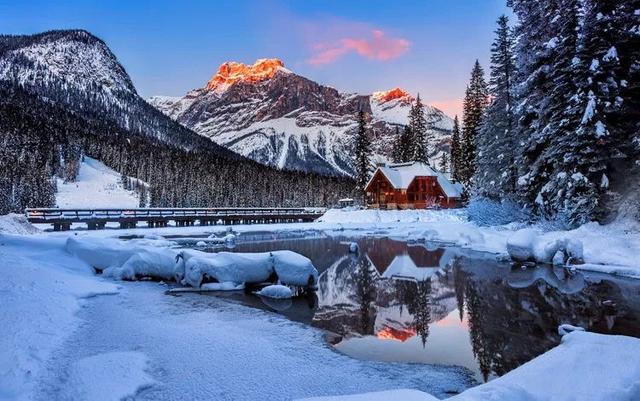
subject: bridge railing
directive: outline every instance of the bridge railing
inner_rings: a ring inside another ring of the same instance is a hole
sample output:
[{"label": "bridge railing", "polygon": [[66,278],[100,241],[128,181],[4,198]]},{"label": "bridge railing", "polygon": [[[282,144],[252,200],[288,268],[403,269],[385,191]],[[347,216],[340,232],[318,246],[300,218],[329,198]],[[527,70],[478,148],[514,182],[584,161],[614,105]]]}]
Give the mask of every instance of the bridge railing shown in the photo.
[{"label": "bridge railing", "polygon": [[302,215],[311,216],[315,215],[320,216],[327,210],[323,208],[230,208],[225,207],[221,208],[102,208],[80,209],[56,208],[29,208],[24,211],[30,222],[45,222],[53,220],[73,220],[77,221],[88,220],[108,220],[156,218],[191,218],[237,216],[289,216]]}]

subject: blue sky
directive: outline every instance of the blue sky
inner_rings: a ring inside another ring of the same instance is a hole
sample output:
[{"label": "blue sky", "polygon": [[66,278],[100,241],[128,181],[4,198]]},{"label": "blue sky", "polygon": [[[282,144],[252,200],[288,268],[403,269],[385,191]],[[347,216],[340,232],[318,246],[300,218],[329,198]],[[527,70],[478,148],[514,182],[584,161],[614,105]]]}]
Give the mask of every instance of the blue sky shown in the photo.
[{"label": "blue sky", "polygon": [[476,58],[488,69],[489,48],[498,15],[508,12],[504,0],[342,1],[269,1],[167,1],[65,0],[53,1],[31,0],[0,0],[0,32],[7,34],[27,34],[51,29],[74,28],[87,29],[105,41],[128,71],[141,95],[181,95],[191,89],[203,86],[222,62],[229,61],[252,63],[258,58],[281,58],[288,68],[301,75],[344,91],[366,93],[400,86],[414,94],[418,91],[424,99],[451,114],[460,112],[460,102],[473,63]]}]

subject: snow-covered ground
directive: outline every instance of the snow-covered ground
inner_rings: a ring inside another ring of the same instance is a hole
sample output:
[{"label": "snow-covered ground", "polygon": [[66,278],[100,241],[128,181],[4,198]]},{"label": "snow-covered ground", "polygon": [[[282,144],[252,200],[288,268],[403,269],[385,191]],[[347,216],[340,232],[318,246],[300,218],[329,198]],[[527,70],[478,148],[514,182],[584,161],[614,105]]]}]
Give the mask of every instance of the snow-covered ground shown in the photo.
[{"label": "snow-covered ground", "polygon": [[108,167],[101,162],[88,156],[84,156],[84,161],[81,163],[79,172],[76,182],[65,183],[59,178],[57,184],[58,191],[56,195],[56,205],[61,208],[134,208],[139,206],[139,199],[135,192],[126,190],[124,188],[121,181],[121,175]]},{"label": "snow-covered ground", "polygon": [[[33,230],[16,216],[1,216],[0,225],[5,233],[12,230],[23,235],[0,234],[0,304],[0,318],[4,323],[0,333],[0,399],[20,400],[83,399],[118,399],[133,395],[138,399],[288,399],[363,393],[407,388],[420,391],[366,395],[348,399],[403,399],[432,400],[427,393],[441,398],[469,387],[471,373],[461,368],[359,361],[332,351],[323,340],[321,331],[262,312],[214,298],[189,293],[176,297],[164,295],[165,285],[151,282],[117,283],[95,275],[88,263],[66,251],[68,237],[106,238],[124,234],[144,234],[135,245],[151,251],[171,244],[155,235],[222,233],[227,227],[200,227],[62,232],[24,235]],[[567,335],[558,347],[490,383],[469,390],[453,399],[530,400],[634,400],[640,397],[640,366],[631,362],[640,360],[640,340],[626,337],[575,333]],[[393,212],[332,210],[318,222],[289,225],[235,226],[236,231],[324,229],[329,235],[350,236],[370,235],[395,237],[415,241],[429,240],[445,242],[506,256],[506,242],[519,226],[479,227],[467,221],[463,210]],[[541,241],[569,238],[583,241],[586,264],[611,273],[613,265],[622,266],[624,275],[634,275],[640,270],[633,257],[640,253],[640,234],[636,223],[618,223],[609,226],[587,225],[569,232],[549,232],[533,227]]]}]

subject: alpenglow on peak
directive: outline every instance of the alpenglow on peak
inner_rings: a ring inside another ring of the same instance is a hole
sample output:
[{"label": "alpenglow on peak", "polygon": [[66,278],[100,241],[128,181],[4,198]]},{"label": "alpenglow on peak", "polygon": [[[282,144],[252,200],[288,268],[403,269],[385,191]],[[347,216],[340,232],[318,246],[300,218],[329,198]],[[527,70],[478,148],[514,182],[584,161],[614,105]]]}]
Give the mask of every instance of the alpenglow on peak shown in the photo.
[{"label": "alpenglow on peak", "polygon": [[283,62],[276,58],[264,59],[258,59],[252,66],[237,62],[226,62],[221,65],[216,73],[208,82],[206,88],[213,91],[220,92],[224,91],[233,84],[239,81],[254,83],[260,82],[269,79],[274,76],[277,71],[282,71],[289,72],[284,66]]},{"label": "alpenglow on peak", "polygon": [[407,102],[412,102],[413,98],[409,93],[398,87],[387,91],[380,91],[372,93],[372,97],[382,103],[387,102],[393,100],[400,99]]}]

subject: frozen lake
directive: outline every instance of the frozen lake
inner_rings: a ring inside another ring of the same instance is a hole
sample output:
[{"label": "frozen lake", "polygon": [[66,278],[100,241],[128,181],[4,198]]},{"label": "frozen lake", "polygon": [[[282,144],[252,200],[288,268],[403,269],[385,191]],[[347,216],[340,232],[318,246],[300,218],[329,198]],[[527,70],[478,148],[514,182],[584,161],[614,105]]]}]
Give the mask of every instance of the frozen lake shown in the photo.
[{"label": "frozen lake", "polygon": [[[592,273],[567,273],[564,269],[545,266],[513,269],[509,262],[499,262],[489,255],[456,248],[394,240],[380,235],[352,238],[342,237],[339,232],[324,234],[312,231],[278,233],[262,232],[241,233],[233,246],[196,247],[197,238],[174,238],[185,246],[210,251],[259,252],[288,249],[309,257],[320,273],[318,292],[287,300],[275,301],[240,292],[217,292],[212,295],[277,313],[290,319],[337,334],[328,337],[335,350],[360,360],[463,366],[473,372],[477,381],[482,382],[504,374],[559,344],[558,324],[568,323],[581,326],[593,332],[640,337],[640,281]],[[349,253],[350,242],[356,242],[361,250],[358,254]]]}]

